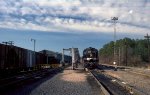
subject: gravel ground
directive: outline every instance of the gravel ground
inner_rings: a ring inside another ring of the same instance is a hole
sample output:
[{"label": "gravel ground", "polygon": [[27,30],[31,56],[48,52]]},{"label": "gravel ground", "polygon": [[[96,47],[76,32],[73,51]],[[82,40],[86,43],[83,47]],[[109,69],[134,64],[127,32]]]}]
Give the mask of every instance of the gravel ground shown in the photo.
[{"label": "gravel ground", "polygon": [[130,70],[129,68],[129,72],[131,70],[132,71],[143,74],[150,76],[150,69],[140,68],[131,68]]},{"label": "gravel ground", "polygon": [[150,78],[146,76],[136,74],[128,72],[129,71],[118,71],[120,70],[116,71],[110,70],[106,70],[105,73],[118,79],[122,81],[123,82],[124,82],[129,86],[134,89],[140,94],[138,95],[150,95]]},{"label": "gravel ground", "polygon": [[64,72],[60,73],[52,78],[52,79],[46,81],[33,90],[30,95],[103,95],[101,91],[99,86],[94,79],[89,73],[82,70],[73,70],[68,69],[64,70]]}]

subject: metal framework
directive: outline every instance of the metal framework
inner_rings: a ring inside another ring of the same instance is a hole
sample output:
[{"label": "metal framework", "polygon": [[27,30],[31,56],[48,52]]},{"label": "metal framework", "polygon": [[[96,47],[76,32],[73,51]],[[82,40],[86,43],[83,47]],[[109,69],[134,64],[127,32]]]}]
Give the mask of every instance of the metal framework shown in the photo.
[{"label": "metal framework", "polygon": [[118,18],[119,17],[112,17],[111,20],[113,21],[114,27],[114,60],[113,64],[116,65],[116,25]]},{"label": "metal framework", "polygon": [[[65,66],[64,57],[64,52],[66,51],[70,51],[70,53],[72,53],[72,49],[70,48],[68,49],[63,49],[62,56],[62,65]],[[73,66],[73,62],[72,65],[72,69],[74,69]]]},{"label": "metal framework", "polygon": [[66,51],[70,51],[70,54],[72,49],[70,48],[68,49],[63,49],[62,56],[62,61],[64,64],[64,52]]},{"label": "metal framework", "polygon": [[62,56],[62,65],[65,65],[64,62],[65,64],[64,59],[64,52],[66,51],[70,51],[72,58],[72,69],[74,69],[74,67],[75,63],[77,67],[76,59],[77,55],[76,54],[76,49],[78,48],[70,48],[68,49],[63,49]]}]

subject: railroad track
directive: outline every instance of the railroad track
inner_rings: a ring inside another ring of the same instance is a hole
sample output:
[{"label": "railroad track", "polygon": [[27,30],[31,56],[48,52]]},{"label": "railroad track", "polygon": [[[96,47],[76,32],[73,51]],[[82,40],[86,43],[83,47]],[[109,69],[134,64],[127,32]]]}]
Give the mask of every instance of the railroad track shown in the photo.
[{"label": "railroad track", "polygon": [[89,70],[90,72],[95,78],[100,85],[105,95],[133,95],[133,92],[130,90],[133,90],[126,87],[127,86],[122,85],[119,83],[114,79],[113,78],[102,73],[100,70],[96,69],[97,70]]},{"label": "railroad track", "polygon": [[0,79],[0,93],[5,93],[5,92],[15,88],[19,87],[19,86],[28,84],[38,80],[46,77],[53,74],[57,74],[59,72],[63,70],[63,67],[62,69],[61,67],[56,69],[42,70],[34,72],[26,73],[21,75],[10,77],[11,78]]},{"label": "railroad track", "polygon": [[[150,77],[149,73],[146,74],[144,70],[140,70],[140,67],[137,71],[136,69],[138,68],[124,66],[117,66],[118,69],[124,71],[138,75],[148,77],[146,78],[150,78]],[[101,66],[106,66],[104,67],[113,69],[115,68],[114,65],[108,65],[105,64]]]},{"label": "railroad track", "polygon": [[103,70],[103,72],[106,76],[112,78],[110,79],[114,79],[113,81],[117,82],[121,85],[128,89],[130,92],[131,90],[134,95],[149,95],[149,83],[150,85],[149,81],[150,77],[149,74],[149,70],[147,69],[136,68],[130,67],[120,66],[116,67],[119,69],[116,71],[114,71],[114,67],[113,66],[109,66],[108,64],[108,66],[104,65],[105,66],[102,66],[98,69]]},{"label": "railroad track", "polygon": [[150,78],[150,75],[146,74],[145,74],[141,71],[142,72],[136,71],[135,71],[131,70],[133,71],[129,70],[124,72],[127,72],[138,75],[145,77]]}]

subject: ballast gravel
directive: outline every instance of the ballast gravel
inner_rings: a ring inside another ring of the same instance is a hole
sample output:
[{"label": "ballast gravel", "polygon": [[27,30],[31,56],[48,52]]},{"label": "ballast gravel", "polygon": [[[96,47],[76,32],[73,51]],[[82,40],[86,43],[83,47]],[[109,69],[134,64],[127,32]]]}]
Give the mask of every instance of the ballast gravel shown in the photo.
[{"label": "ballast gravel", "polygon": [[52,78],[44,82],[36,88],[29,94],[31,95],[104,95],[101,90],[100,87],[94,79],[91,74],[83,70],[75,70],[67,69],[63,71],[63,72],[56,75]]}]

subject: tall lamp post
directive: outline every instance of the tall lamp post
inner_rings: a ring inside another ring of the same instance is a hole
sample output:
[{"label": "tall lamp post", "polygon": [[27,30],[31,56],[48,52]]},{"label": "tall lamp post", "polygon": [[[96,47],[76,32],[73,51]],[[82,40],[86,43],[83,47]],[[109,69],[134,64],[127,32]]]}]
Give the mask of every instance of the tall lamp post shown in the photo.
[{"label": "tall lamp post", "polygon": [[36,63],[35,60],[36,56],[35,58],[35,46],[36,40],[31,38],[31,41],[35,42],[34,43],[34,65]]},{"label": "tall lamp post", "polygon": [[35,51],[35,46],[36,40],[31,38],[31,41],[35,42],[34,43],[34,53]]},{"label": "tall lamp post", "polygon": [[116,65],[117,65],[116,62],[116,25],[118,18],[119,17],[112,17],[111,20],[113,21],[114,27],[114,60],[113,64]]}]

